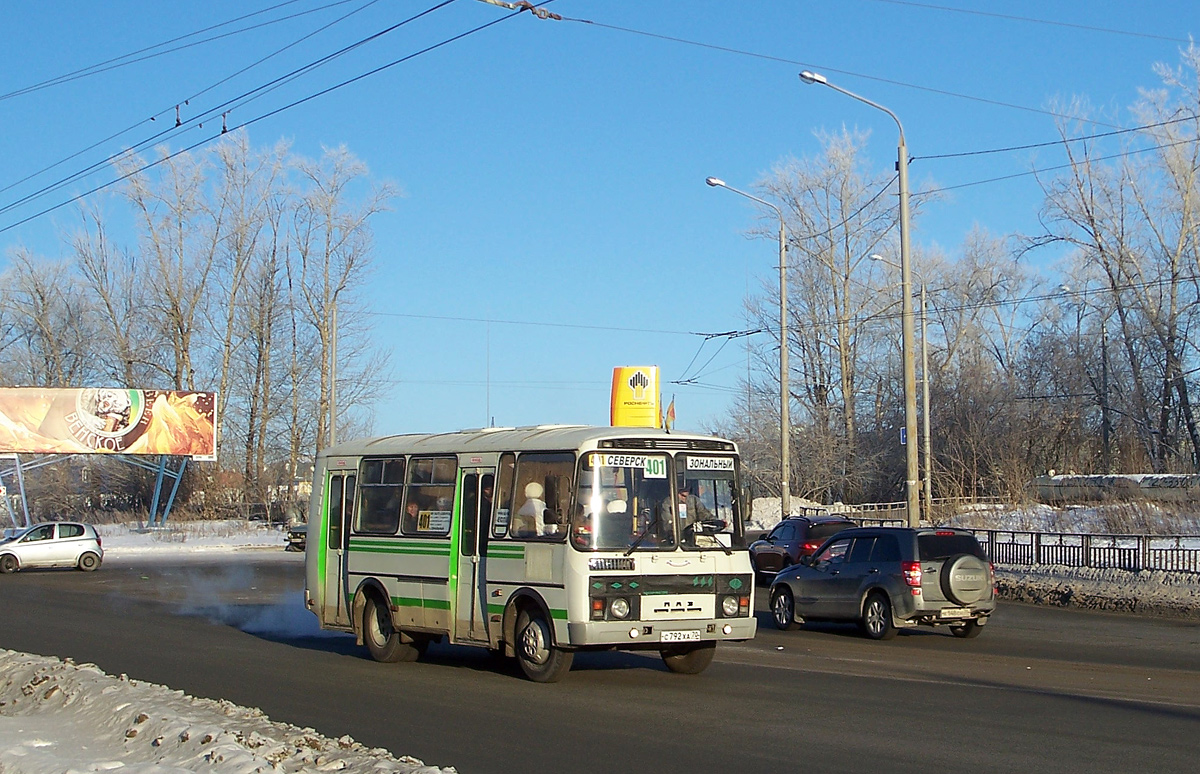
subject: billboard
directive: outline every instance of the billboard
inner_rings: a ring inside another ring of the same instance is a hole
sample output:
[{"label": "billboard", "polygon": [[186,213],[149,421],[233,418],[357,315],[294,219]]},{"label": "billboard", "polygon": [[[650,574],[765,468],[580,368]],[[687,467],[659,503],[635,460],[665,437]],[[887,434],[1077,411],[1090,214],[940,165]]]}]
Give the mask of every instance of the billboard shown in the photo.
[{"label": "billboard", "polygon": [[661,427],[659,374],[657,366],[614,367],[611,396],[610,421],[613,426],[652,427]]},{"label": "billboard", "polygon": [[104,388],[54,389],[32,388],[0,388],[0,453],[35,454],[83,454],[172,455],[189,456],[199,460],[216,460],[216,415],[215,392],[205,392]]}]

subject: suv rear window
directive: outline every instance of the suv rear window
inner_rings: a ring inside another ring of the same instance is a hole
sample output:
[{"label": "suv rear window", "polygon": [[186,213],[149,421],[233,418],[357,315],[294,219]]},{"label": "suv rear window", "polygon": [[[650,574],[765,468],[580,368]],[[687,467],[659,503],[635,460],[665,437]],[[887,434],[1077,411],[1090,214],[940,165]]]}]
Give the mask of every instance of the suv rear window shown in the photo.
[{"label": "suv rear window", "polygon": [[917,536],[920,561],[945,559],[960,554],[969,554],[987,561],[987,557],[975,536],[955,534],[951,535],[923,534]]},{"label": "suv rear window", "polygon": [[810,525],[808,531],[808,538],[814,540],[818,540],[822,541],[838,533],[855,525],[852,523],[821,523]]}]

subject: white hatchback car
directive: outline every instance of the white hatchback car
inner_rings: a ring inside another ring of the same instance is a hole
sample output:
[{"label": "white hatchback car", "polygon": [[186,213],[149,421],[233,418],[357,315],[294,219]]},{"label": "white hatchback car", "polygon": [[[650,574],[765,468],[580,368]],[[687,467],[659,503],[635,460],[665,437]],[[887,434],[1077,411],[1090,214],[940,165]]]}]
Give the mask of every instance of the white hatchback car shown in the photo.
[{"label": "white hatchback car", "polygon": [[100,538],[92,525],[69,522],[56,522],[36,525],[16,532],[13,536],[0,542],[0,573],[12,573],[20,569],[38,567],[73,567],[83,571],[93,571],[99,567],[104,556]]}]

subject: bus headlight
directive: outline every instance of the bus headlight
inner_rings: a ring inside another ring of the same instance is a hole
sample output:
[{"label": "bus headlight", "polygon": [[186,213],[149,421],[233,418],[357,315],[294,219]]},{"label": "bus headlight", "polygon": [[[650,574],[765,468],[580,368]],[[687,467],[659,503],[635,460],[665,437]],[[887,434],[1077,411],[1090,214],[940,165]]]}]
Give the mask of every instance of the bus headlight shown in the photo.
[{"label": "bus headlight", "polygon": [[738,614],[739,606],[738,598],[734,596],[727,596],[722,599],[722,611],[726,617],[733,617]]},{"label": "bus headlight", "polygon": [[630,605],[628,600],[624,598],[614,598],[610,603],[609,608],[609,612],[611,616],[617,619],[624,619],[628,617],[630,613]]}]

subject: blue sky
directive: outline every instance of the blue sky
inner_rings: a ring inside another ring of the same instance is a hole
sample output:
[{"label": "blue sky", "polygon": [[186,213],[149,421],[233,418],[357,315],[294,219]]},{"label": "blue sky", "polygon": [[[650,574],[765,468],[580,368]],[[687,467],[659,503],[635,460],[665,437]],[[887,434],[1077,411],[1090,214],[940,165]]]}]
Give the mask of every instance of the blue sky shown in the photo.
[{"label": "blue sky", "polygon": [[[556,0],[547,9],[595,24],[518,16],[261,121],[248,128],[255,146],[288,139],[297,153],[316,156],[324,145],[344,145],[405,195],[375,221],[376,264],[365,302],[377,313],[365,319],[378,343],[391,350],[396,386],[376,410],[377,433],[558,422],[607,423],[610,373],[618,365],[657,364],[665,382],[694,376],[701,385],[664,385],[664,401],[675,395],[679,427],[698,428],[726,415],[747,360],[740,342],[729,343],[699,375],[692,363],[706,333],[742,329],[745,294],[774,279],[775,243],[746,237],[759,216],[751,202],[703,184],[709,174],[749,191],[777,162],[818,152],[816,132],[850,127],[871,132],[868,155],[879,171],[891,170],[896,154],[896,126],[886,115],[823,87],[802,85],[797,72],[808,68],[897,112],[906,128],[913,186],[958,186],[1062,163],[1055,148],[931,161],[920,157],[1038,143],[1056,139],[1051,101],[1081,95],[1125,127],[1139,88],[1158,86],[1154,62],[1174,64],[1200,19],[1193,0],[1136,2],[898,2],[894,0],[759,2]],[[136,127],[42,176],[0,192],[0,206],[160,130],[146,119],[349,12],[357,13],[184,106],[187,117],[436,5],[433,0],[298,0],[222,31],[305,11],[313,13],[37,91],[0,99],[0,188],[127,128]],[[7,4],[0,42],[1,93],[12,91],[278,4],[281,0],[71,3],[16,0]],[[508,14],[477,0],[458,0],[230,113],[230,126],[248,120]],[[914,224],[913,245],[953,252],[976,225],[998,234],[1036,231],[1041,195],[1032,176],[950,190]],[[64,252],[60,236],[77,218],[73,204],[12,228],[14,223],[112,178],[105,170],[64,191],[0,214],[0,249],[23,245],[50,257]],[[166,140],[173,149],[199,141],[215,127],[212,121]],[[716,351],[709,342],[695,365]],[[1055,254],[1033,258],[1048,267]]]}]

